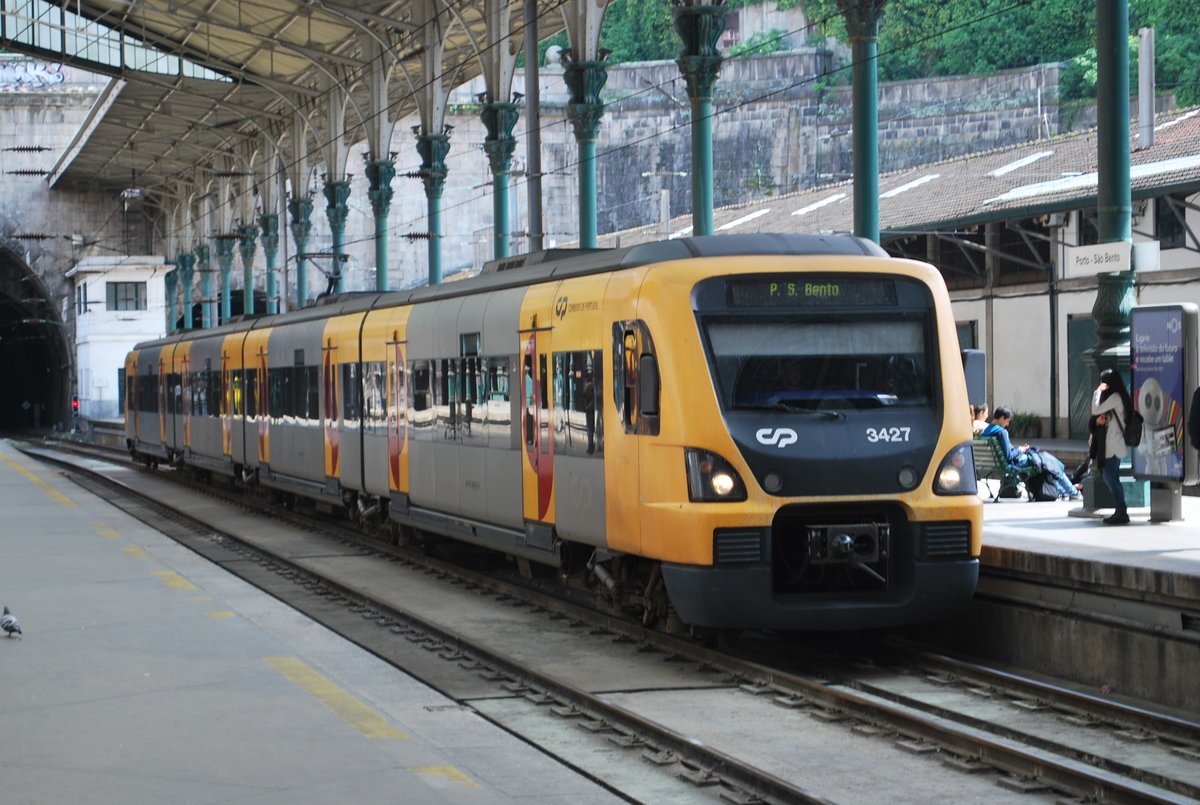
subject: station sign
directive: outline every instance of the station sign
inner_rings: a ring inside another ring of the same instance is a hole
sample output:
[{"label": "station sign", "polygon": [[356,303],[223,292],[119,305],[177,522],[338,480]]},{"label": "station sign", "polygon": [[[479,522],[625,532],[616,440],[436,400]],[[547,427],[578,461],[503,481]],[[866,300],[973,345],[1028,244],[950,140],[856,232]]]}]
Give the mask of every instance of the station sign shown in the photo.
[{"label": "station sign", "polygon": [[1135,407],[1145,420],[1141,444],[1133,450],[1133,475],[1140,480],[1193,484],[1200,480],[1197,452],[1187,442],[1187,415],[1192,393],[1197,388],[1198,363],[1197,336],[1198,306],[1192,303],[1137,306],[1130,311],[1130,351],[1132,390]]},{"label": "station sign", "polygon": [[1090,245],[1064,248],[1064,276],[1069,277],[1093,276],[1099,273],[1127,271],[1132,268],[1132,244],[1127,240]]}]

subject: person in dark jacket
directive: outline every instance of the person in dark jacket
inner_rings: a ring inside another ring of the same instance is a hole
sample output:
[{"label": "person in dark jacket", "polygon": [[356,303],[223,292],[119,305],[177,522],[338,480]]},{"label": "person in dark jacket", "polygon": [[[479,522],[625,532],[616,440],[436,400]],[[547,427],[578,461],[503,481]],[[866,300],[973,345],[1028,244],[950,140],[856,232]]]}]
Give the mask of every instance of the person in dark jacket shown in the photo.
[{"label": "person in dark jacket", "polygon": [[1114,513],[1102,521],[1107,525],[1129,524],[1125,495],[1120,480],[1120,462],[1128,453],[1124,438],[1124,426],[1129,420],[1134,407],[1130,395],[1120,374],[1112,369],[1106,369],[1101,373],[1100,382],[1093,395],[1091,413],[1096,416],[1105,415],[1106,424],[1095,433],[1101,438],[1097,448],[1097,462],[1100,466],[1102,476],[1114,499],[1116,506]]}]

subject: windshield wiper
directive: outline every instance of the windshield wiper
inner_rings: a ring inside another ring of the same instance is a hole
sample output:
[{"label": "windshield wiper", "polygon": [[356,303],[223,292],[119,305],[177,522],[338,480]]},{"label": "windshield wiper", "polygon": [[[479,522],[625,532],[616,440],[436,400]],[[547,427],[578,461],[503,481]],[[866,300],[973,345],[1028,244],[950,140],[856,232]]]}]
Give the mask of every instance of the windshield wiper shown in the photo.
[{"label": "windshield wiper", "polygon": [[801,414],[820,417],[831,420],[841,420],[846,418],[844,412],[835,410],[793,407],[783,402],[779,402],[771,405],[741,405],[735,406],[734,410],[741,411],[778,411],[793,414]]}]

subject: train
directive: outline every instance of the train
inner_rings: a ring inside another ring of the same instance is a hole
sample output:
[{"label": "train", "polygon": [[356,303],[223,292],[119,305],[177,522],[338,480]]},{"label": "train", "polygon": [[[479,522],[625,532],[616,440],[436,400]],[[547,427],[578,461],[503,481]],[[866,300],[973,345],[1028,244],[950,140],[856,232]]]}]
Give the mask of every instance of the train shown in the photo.
[{"label": "train", "polygon": [[555,249],[491,261],[474,278],[402,291],[338,294],[285,314],[252,316],[139,344],[125,358],[126,445],[136,459],[220,475],[286,503],[320,506],[405,541],[471,543],[506,557],[520,573],[588,589],[616,611],[683,630],[871,630],[945,620],[969,604],[978,579],[983,514],[973,467],[968,395],[949,298],[941,274],[932,265],[890,256],[870,240],[848,236],[761,234],[696,236],[612,249]]}]

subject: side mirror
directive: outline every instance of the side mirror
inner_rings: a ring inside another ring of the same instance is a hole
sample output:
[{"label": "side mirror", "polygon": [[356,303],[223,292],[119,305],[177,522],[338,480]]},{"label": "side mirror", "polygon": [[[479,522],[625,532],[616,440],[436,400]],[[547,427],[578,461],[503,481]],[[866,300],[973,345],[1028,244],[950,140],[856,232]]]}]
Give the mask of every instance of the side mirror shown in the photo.
[{"label": "side mirror", "polygon": [[968,394],[968,402],[973,405],[980,405],[986,403],[986,356],[983,351],[972,349],[961,350],[961,356]]}]

